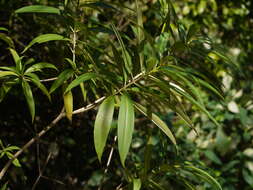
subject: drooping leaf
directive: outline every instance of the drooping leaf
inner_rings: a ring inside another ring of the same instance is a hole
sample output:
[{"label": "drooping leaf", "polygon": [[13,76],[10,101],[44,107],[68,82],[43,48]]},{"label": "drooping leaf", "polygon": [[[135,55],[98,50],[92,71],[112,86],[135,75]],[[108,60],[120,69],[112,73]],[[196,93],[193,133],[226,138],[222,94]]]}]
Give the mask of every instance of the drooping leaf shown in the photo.
[{"label": "drooping leaf", "polygon": [[22,52],[23,53],[27,51],[30,47],[37,43],[39,44],[51,41],[60,41],[58,40],[68,41],[69,39],[64,37],[64,36],[57,34],[43,34],[39,36],[38,36],[31,41],[25,48]]},{"label": "drooping leaf", "polygon": [[36,75],[32,73],[30,73],[26,75],[29,76],[29,80],[31,80],[31,82],[37,86],[48,98],[51,102],[51,97],[47,89],[40,81],[38,77],[36,77]]},{"label": "drooping leaf", "polygon": [[198,175],[196,175],[200,177],[211,185],[212,185],[213,188],[217,190],[222,190],[222,188],[216,179],[215,179],[209,174],[203,170],[188,164],[184,166],[184,168],[191,171],[195,174],[199,174]]},{"label": "drooping leaf", "polygon": [[0,71],[0,78],[7,76],[12,76],[10,75],[17,76],[18,76],[15,72],[11,71]]},{"label": "drooping leaf", "polygon": [[81,84],[81,83],[94,78],[98,76],[97,74],[93,73],[87,73],[83,74],[79,76],[69,84],[64,93],[68,92],[68,91],[77,86]]},{"label": "drooping leaf", "polygon": [[0,39],[7,43],[11,48],[14,48],[14,43],[12,39],[8,36],[6,34],[0,33]]},{"label": "drooping leaf", "polygon": [[71,59],[67,58],[64,59],[69,63],[73,70],[76,70],[77,66],[76,67],[76,63],[74,63]]},{"label": "drooping leaf", "polygon": [[38,71],[42,71],[40,70],[45,68],[59,70],[52,64],[44,62],[39,62],[41,63],[37,63],[31,66],[27,69],[26,69],[25,73],[35,72]]},{"label": "drooping leaf", "polygon": [[71,120],[72,122],[73,105],[73,96],[71,91],[69,91],[63,95],[64,103],[64,105],[66,113],[66,116],[70,122]]},{"label": "drooping leaf", "polygon": [[125,94],[121,96],[121,100],[120,105],[118,120],[118,126],[117,130],[118,138],[118,146],[120,157],[121,162],[124,167],[125,167],[125,161],[131,144],[133,131],[134,129],[134,108],[132,100],[126,95]]},{"label": "drooping leaf", "polygon": [[72,76],[73,76],[74,72],[72,69],[68,69],[64,70],[62,73],[61,72],[57,78],[57,80],[55,80],[50,89],[49,93],[52,93],[53,92],[59,87],[67,80]]},{"label": "drooping leaf", "polygon": [[25,97],[29,108],[30,113],[32,118],[32,122],[34,121],[35,113],[35,105],[33,96],[32,91],[29,84],[27,84],[29,83],[23,80],[22,82],[22,86]]},{"label": "drooping leaf", "polygon": [[9,92],[13,85],[7,83],[3,83],[1,87],[0,88],[0,103],[1,103],[8,92]]},{"label": "drooping leaf", "polygon": [[[153,112],[151,118],[149,118],[152,122],[164,132],[175,146],[177,147],[176,139],[175,138],[171,131],[164,121],[163,121],[155,114]],[[145,108],[141,105],[135,102],[135,107],[143,114],[148,117],[149,117],[147,112],[146,108]]]},{"label": "drooping leaf", "polygon": [[60,15],[60,10],[57,8],[49,6],[41,5],[29,5],[31,6],[26,6],[18,9],[14,12],[17,13],[45,13],[56,14]]},{"label": "drooping leaf", "polygon": [[101,162],[101,158],[103,153],[106,142],[111,126],[113,117],[114,109],[114,97],[107,97],[100,106],[96,118],[94,128],[94,139],[95,149],[98,156],[99,161]]}]

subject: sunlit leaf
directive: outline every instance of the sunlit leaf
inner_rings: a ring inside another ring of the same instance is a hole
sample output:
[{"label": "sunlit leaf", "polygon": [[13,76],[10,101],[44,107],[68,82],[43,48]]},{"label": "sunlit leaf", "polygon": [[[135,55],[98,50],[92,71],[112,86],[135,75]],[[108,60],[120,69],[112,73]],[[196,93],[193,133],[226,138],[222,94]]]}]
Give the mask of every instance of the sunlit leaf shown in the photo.
[{"label": "sunlit leaf", "polygon": [[118,126],[117,130],[118,138],[118,146],[120,157],[121,162],[124,167],[125,167],[125,162],[127,155],[129,151],[130,145],[132,140],[132,136],[134,128],[134,108],[132,100],[126,95],[122,95],[121,98],[119,113],[118,120]]},{"label": "sunlit leaf", "polygon": [[114,97],[108,97],[108,98],[104,100],[102,104],[100,105],[97,116],[96,117],[94,128],[94,139],[95,149],[97,153],[99,161],[101,162],[101,158],[103,153],[106,142],[111,126],[113,117],[114,109]]},{"label": "sunlit leaf", "polygon": [[14,12],[17,13],[45,13],[56,14],[60,15],[60,10],[57,8],[49,6],[41,5],[29,5],[31,6],[26,6],[18,9]]},{"label": "sunlit leaf", "polygon": [[70,120],[68,121],[72,121],[73,105],[73,96],[71,91],[69,91],[63,95],[64,103],[65,110],[66,112],[66,117]]},{"label": "sunlit leaf", "polygon": [[12,76],[10,75],[17,76],[18,76],[15,72],[11,71],[0,71],[0,78],[7,76]]},{"label": "sunlit leaf", "polygon": [[25,73],[40,71],[45,68],[59,70],[52,64],[44,62],[39,62],[41,63],[37,63],[31,66],[27,69],[26,69]]},{"label": "sunlit leaf", "polygon": [[140,179],[139,179],[133,179],[133,190],[140,190],[141,188],[141,184],[142,186],[141,181]]}]

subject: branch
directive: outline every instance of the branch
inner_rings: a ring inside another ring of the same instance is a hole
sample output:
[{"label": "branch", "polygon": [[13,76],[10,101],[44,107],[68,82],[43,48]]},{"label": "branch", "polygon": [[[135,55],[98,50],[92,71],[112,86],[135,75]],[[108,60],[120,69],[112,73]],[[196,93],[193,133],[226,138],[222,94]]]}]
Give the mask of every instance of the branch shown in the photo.
[{"label": "branch", "polygon": [[[61,112],[46,128],[45,128],[37,134],[38,135],[34,137],[25,144],[20,150],[15,153],[11,159],[7,162],[3,168],[0,173],[0,179],[1,181],[3,177],[14,160],[20,155],[35,142],[38,138],[42,137],[45,133],[55,126],[61,119],[65,117],[65,113],[63,108]],[[74,111],[73,110],[73,114],[77,114],[82,113],[94,108],[95,107],[103,101],[106,97],[107,96],[104,96],[98,99],[94,102],[90,104],[85,107],[80,108]],[[139,80],[143,77],[145,73],[143,72],[142,72],[137,75],[131,80],[123,87],[113,94],[113,95],[117,95],[118,94]]]}]

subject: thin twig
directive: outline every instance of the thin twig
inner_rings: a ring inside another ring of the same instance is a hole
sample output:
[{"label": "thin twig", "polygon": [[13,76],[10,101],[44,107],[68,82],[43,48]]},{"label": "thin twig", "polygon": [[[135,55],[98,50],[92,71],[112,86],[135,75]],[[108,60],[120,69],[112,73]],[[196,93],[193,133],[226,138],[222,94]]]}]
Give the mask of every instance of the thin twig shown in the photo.
[{"label": "thin twig", "polygon": [[44,171],[45,171],[47,165],[51,157],[52,153],[50,152],[48,155],[43,168],[44,169],[40,170],[39,175],[36,180],[32,187],[32,190],[36,190],[35,189],[39,181],[42,176]]},{"label": "thin twig", "polygon": [[54,78],[43,79],[39,81],[41,82],[48,82],[53,81],[59,79],[57,77],[52,77]]},{"label": "thin twig", "polygon": [[[35,142],[38,138],[42,137],[45,133],[55,126],[61,119],[65,117],[65,113],[63,108],[61,112],[47,127],[46,127],[41,131],[34,137],[30,140],[18,151],[13,155],[12,159],[11,159],[7,162],[3,168],[0,173],[0,179],[1,181],[3,177],[14,160],[20,155]],[[74,111],[73,110],[73,114],[77,114],[85,112],[95,107],[103,101],[106,97],[104,96],[98,99],[94,102],[90,104],[85,107],[80,108]],[[120,92],[124,90],[128,87],[135,83],[143,77],[145,73],[143,72],[142,72],[137,75],[127,84],[116,92],[116,93],[113,94],[116,95],[120,93]]]},{"label": "thin twig", "polygon": [[106,167],[104,171],[103,176],[101,180],[100,186],[99,186],[98,190],[101,190],[102,188],[103,182],[104,184],[105,175],[107,174],[109,167],[109,166],[111,162],[112,157],[114,150],[114,146],[117,140],[117,136],[115,136],[114,139],[114,141],[111,149],[110,152],[107,162]]}]

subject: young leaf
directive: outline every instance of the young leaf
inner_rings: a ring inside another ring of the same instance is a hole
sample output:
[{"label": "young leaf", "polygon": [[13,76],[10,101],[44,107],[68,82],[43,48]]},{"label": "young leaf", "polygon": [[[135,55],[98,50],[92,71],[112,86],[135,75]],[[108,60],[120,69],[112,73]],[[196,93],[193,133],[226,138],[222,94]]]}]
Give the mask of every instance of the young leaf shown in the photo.
[{"label": "young leaf", "polygon": [[74,72],[72,69],[68,69],[64,70],[62,73],[61,72],[57,78],[57,80],[55,80],[50,89],[49,93],[52,93],[53,92],[59,87],[67,80],[72,76],[73,76]]},{"label": "young leaf", "polygon": [[122,95],[121,98],[119,113],[118,120],[118,126],[117,130],[118,138],[118,146],[120,157],[121,162],[124,167],[125,167],[125,160],[127,155],[129,151],[130,145],[132,140],[132,136],[134,128],[134,108],[132,100],[126,95]]},{"label": "young leaf", "polygon": [[26,6],[18,9],[14,12],[17,13],[45,13],[56,14],[60,15],[60,10],[57,8],[48,6],[40,5],[29,5],[31,6]]},{"label": "young leaf", "polygon": [[114,109],[114,97],[107,97],[100,106],[96,118],[94,128],[94,143],[96,152],[98,156],[99,161],[101,162],[101,159],[106,142],[111,126],[112,121],[113,117]]},{"label": "young leaf", "polygon": [[48,68],[58,70],[53,64],[48,63],[44,62],[39,62],[41,63],[37,63],[29,67],[25,72],[26,73],[32,72],[41,71],[41,69]]},{"label": "young leaf", "polygon": [[29,108],[32,119],[32,123],[34,121],[35,111],[35,105],[33,97],[32,91],[29,84],[27,84],[29,83],[23,80],[22,82],[22,86],[25,97]]},{"label": "young leaf", "polygon": [[22,52],[23,54],[26,51],[32,46],[37,43],[39,44],[51,41],[62,40],[66,41],[70,39],[66,38],[65,37],[58,34],[43,34],[33,39],[25,48]]},{"label": "young leaf", "polygon": [[[168,126],[167,127],[166,123],[161,120],[156,114],[152,113],[152,118],[150,118],[152,122],[162,130],[168,137],[177,148],[176,138],[175,140],[175,138]],[[141,105],[137,103],[135,103],[135,107],[142,113],[146,116],[148,117],[148,114],[146,109]]]},{"label": "young leaf", "polygon": [[98,75],[94,73],[87,73],[83,74],[79,76],[69,84],[64,93],[68,92],[69,91],[73,88],[77,86],[81,83],[91,79],[97,77]]},{"label": "young leaf", "polygon": [[64,101],[64,105],[66,113],[66,115],[70,122],[71,121],[72,121],[73,103],[73,98],[72,93],[73,92],[69,91],[63,95]]}]

